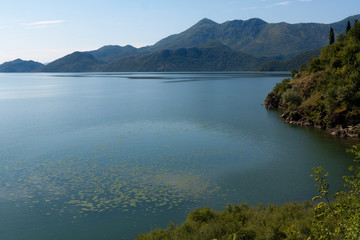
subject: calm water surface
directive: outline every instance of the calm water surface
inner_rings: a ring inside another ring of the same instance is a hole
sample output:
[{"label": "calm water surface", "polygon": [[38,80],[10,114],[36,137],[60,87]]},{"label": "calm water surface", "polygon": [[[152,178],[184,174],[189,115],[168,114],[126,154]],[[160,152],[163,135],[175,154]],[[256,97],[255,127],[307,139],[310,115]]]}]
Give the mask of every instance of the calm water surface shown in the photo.
[{"label": "calm water surface", "polygon": [[229,203],[247,202],[252,205],[259,203],[279,203],[308,200],[315,194],[314,183],[310,176],[312,167],[322,165],[331,175],[332,186],[336,189],[342,186],[341,176],[345,174],[352,157],[344,152],[355,142],[331,137],[319,130],[289,126],[277,117],[277,112],[265,110],[262,104],[265,97],[275,84],[288,75],[280,73],[142,73],[101,74],[0,74],[0,239],[28,239],[132,239],[140,233],[159,227],[166,227],[169,222],[179,223],[184,220],[188,211],[197,207],[210,206],[219,210]]}]

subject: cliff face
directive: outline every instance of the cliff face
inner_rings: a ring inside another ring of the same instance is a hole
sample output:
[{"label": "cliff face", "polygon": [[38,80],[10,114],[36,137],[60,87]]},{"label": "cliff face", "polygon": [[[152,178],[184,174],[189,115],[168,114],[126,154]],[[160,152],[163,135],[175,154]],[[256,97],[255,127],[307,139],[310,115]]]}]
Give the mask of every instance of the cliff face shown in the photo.
[{"label": "cliff face", "polygon": [[265,100],[265,106],[269,109],[281,109],[285,111],[281,116],[287,122],[291,124],[306,126],[310,126],[325,129],[332,135],[354,137],[360,137],[360,23],[356,22],[351,30],[345,35],[340,35],[335,43],[322,49],[320,57],[313,59],[303,72],[293,71],[293,80],[285,79],[280,83],[276,84],[273,91],[269,93]]}]

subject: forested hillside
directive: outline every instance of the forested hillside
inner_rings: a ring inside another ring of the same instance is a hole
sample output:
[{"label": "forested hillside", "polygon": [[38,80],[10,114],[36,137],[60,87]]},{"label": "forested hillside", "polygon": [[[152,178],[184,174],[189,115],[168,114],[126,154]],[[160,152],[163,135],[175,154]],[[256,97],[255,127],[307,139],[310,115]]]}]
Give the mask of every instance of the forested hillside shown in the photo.
[{"label": "forested hillside", "polygon": [[258,58],[242,52],[238,52],[218,42],[210,42],[210,43],[196,47],[188,48],[181,48],[173,50],[168,49],[153,53],[135,57],[130,57],[121,59],[108,64],[102,67],[100,71],[111,72],[118,71],[147,72],[155,71],[158,72],[194,71],[243,71],[248,70],[266,61],[266,58]]},{"label": "forested hillside", "polygon": [[282,117],[291,124],[311,126],[327,129],[332,135],[359,137],[360,121],[360,23],[356,21],[352,29],[348,23],[348,30],[346,34],[340,34],[335,41],[332,29],[330,30],[329,39],[329,46],[324,47],[319,58],[314,58],[306,69],[300,73],[293,71],[293,80],[287,79],[276,85],[274,89],[267,97],[265,101],[266,108],[283,109]]}]

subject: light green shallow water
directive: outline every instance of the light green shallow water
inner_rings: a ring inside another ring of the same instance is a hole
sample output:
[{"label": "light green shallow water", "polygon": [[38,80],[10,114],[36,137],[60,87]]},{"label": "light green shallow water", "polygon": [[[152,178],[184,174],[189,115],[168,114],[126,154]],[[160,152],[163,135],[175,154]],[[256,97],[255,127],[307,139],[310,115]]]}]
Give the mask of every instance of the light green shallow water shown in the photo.
[{"label": "light green shallow water", "polygon": [[344,152],[355,142],[331,137],[319,130],[289,126],[277,117],[278,113],[265,110],[261,103],[275,84],[287,76],[283,74],[252,73],[143,73],[102,74],[0,74],[0,239],[131,239],[156,227],[165,227],[170,221],[178,223],[184,220],[189,210],[207,205],[220,210],[228,203],[280,203],[310,199],[315,194],[314,183],[310,176],[312,167],[321,165],[330,172],[334,188],[341,188],[341,176],[345,174],[352,157]]}]

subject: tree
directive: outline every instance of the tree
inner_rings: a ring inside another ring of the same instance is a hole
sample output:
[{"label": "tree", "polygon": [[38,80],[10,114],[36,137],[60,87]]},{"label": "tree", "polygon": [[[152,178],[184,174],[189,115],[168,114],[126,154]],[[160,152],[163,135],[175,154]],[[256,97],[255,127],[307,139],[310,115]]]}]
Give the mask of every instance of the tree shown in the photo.
[{"label": "tree", "polygon": [[349,33],[347,32],[351,29],[351,25],[349,20],[348,20],[346,29],[346,33]]},{"label": "tree", "polygon": [[330,27],[329,41],[329,45],[333,44],[335,41],[334,31],[332,27]]},{"label": "tree", "polygon": [[282,104],[287,106],[294,105],[295,107],[299,107],[303,101],[303,97],[302,96],[299,92],[299,91],[298,87],[293,87],[289,89],[283,94],[282,95]]},{"label": "tree", "polygon": [[315,173],[313,176],[318,183],[317,188],[321,195],[313,198],[314,201],[318,199],[323,200],[314,207],[313,234],[316,239],[336,239],[347,240],[360,239],[360,145],[356,145],[348,151],[355,155],[354,161],[355,165],[348,168],[351,174],[351,175],[342,177],[344,178],[346,191],[339,191],[331,197],[329,194],[329,184],[327,180],[328,173],[323,174],[323,170],[321,167],[313,169]]}]

